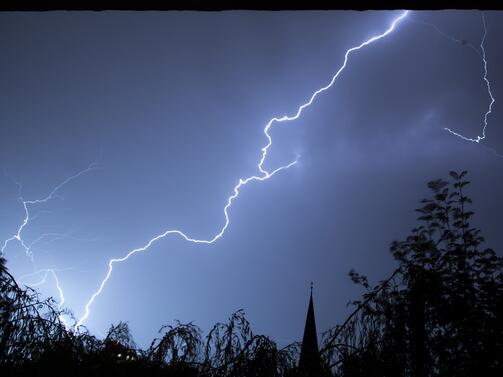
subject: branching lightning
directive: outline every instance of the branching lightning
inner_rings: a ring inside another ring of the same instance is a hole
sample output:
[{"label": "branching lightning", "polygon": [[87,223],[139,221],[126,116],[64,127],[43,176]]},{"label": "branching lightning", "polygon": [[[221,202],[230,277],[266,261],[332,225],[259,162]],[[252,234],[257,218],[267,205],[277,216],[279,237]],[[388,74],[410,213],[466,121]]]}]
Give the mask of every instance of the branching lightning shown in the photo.
[{"label": "branching lightning", "polygon": [[95,300],[102,292],[113,271],[113,267],[115,263],[124,262],[136,253],[145,251],[155,242],[171,234],[177,235],[189,242],[196,243],[210,244],[218,240],[225,232],[230,222],[228,211],[234,201],[239,195],[241,188],[253,181],[264,181],[270,178],[280,171],[285,170],[296,164],[298,159],[276,169],[272,171],[265,170],[264,166],[269,150],[273,142],[269,131],[274,125],[298,119],[305,108],[311,105],[318,95],[332,87],[341,73],[346,67],[348,60],[350,54],[366,46],[383,38],[389,34],[395,29],[396,25],[406,17],[409,11],[403,11],[398,17],[394,19],[386,31],[382,33],[372,37],[358,45],[347,50],[345,54],[343,63],[327,85],[317,90],[312,94],[307,102],[298,107],[294,115],[278,117],[272,118],[266,125],[263,131],[267,139],[267,143],[261,150],[261,157],[257,166],[260,174],[240,179],[236,186],[234,187],[232,195],[228,197],[227,202],[223,210],[225,221],[219,232],[209,239],[196,239],[189,236],[179,230],[169,230],[156,236],[150,240],[142,247],[131,250],[123,257],[109,260],[108,265],[108,270],[105,277],[101,282],[97,290],[91,297],[85,306],[85,311],[83,315],[75,325],[75,329],[78,329],[89,316],[91,306]]},{"label": "branching lightning", "polygon": [[[41,199],[29,200],[24,200],[20,194],[19,198],[24,210],[24,219],[14,235],[5,240],[0,251],[0,256],[4,256],[8,244],[15,241],[23,248],[26,255],[35,267],[34,256],[32,249],[35,245],[45,238],[50,237],[55,237],[59,238],[68,237],[68,235],[56,233],[44,233],[28,244],[22,237],[22,233],[24,229],[36,216],[30,217],[30,207],[34,205],[45,203],[57,198],[61,199],[63,198],[56,193],[70,182],[84,174],[96,169],[98,164],[92,163],[86,168],[67,178],[58,185],[45,197]],[[59,294],[58,310],[62,310],[65,300],[64,293],[57,275],[55,269],[43,269],[30,274],[21,276],[18,280],[22,281],[24,279],[31,276],[43,275],[42,279],[38,282],[31,285],[37,286],[45,283],[49,274],[52,276]],[[64,317],[60,314],[59,318],[67,329],[69,328]],[[22,188],[21,185],[17,183],[20,192]]]},{"label": "branching lightning", "polygon": [[25,216],[16,233],[9,238],[5,240],[0,250],[0,256],[4,256],[6,248],[10,242],[17,241],[21,245],[29,259],[33,262],[33,254],[31,250],[34,245],[42,239],[53,234],[46,233],[42,235],[30,244],[26,244],[22,237],[22,231],[28,224],[30,220],[30,214],[29,207],[38,204],[46,203],[57,198],[63,198],[56,194],[61,188],[73,180],[88,172],[97,168],[97,164],[92,163],[85,169],[67,178],[54,188],[45,198],[32,200],[25,200],[20,196],[18,198],[22,205],[24,210]]},{"label": "branching lightning", "polygon": [[[58,310],[60,311],[63,309],[63,305],[65,301],[64,293],[62,288],[58,277],[54,269],[42,269],[30,274],[23,275],[17,280],[24,281],[24,279],[34,276],[38,276],[44,274],[41,280],[37,282],[30,284],[31,287],[39,286],[45,284],[47,280],[49,273],[53,277],[55,284],[59,294]],[[67,330],[69,327],[63,315],[59,315],[59,318]],[[64,271],[63,269],[58,271]]]}]

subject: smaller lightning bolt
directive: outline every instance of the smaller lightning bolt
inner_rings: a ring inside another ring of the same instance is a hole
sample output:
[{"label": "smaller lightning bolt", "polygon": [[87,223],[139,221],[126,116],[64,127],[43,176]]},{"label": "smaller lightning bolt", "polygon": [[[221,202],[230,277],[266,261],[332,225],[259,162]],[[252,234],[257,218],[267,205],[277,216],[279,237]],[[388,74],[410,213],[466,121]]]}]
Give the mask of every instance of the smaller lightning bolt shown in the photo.
[{"label": "smaller lightning bolt", "polygon": [[[34,258],[32,250],[33,246],[35,245],[43,239],[50,236],[65,237],[65,235],[54,233],[46,233],[41,235],[28,245],[22,237],[22,232],[32,219],[36,218],[36,214],[34,217],[30,217],[29,207],[35,205],[45,203],[57,198],[61,199],[63,198],[56,193],[70,182],[82,175],[98,168],[98,164],[92,163],[85,169],[80,171],[64,180],[58,185],[45,197],[41,199],[29,200],[25,200],[19,195],[19,200],[22,204],[24,210],[25,216],[16,233],[12,236],[5,240],[0,250],[0,256],[4,256],[7,247],[10,242],[17,241],[21,246],[34,266]],[[65,300],[64,293],[55,270],[51,269],[44,269],[33,274],[25,275],[24,277],[45,273],[41,281],[32,285],[35,286],[40,285],[45,283],[49,273],[53,278],[60,297],[58,306],[58,310],[61,310]],[[58,316],[67,330],[69,327],[62,315]],[[22,186],[17,182],[16,182],[20,193]]]},{"label": "smaller lightning bolt", "polygon": [[[58,277],[54,269],[43,269],[32,273],[24,275],[19,278],[19,281],[23,281],[25,279],[33,276],[37,276],[43,274],[43,276],[41,280],[37,282],[30,284],[31,287],[39,286],[45,284],[47,280],[49,273],[53,278],[55,282],[56,287],[58,291],[59,295],[58,311],[62,311],[63,305],[65,301],[64,293],[62,288]],[[71,327],[66,323],[66,320],[62,314],[60,314],[59,318],[67,330]],[[59,271],[63,271],[71,269],[69,268],[67,269],[57,270]]]},{"label": "smaller lightning bolt", "polygon": [[[480,48],[481,54],[473,45],[469,44],[472,49],[474,49],[481,58],[483,62],[484,72],[483,79],[486,83],[487,91],[489,95],[491,100],[489,104],[488,109],[485,113],[483,119],[482,135],[479,135],[473,138],[467,137],[448,128],[443,128],[448,132],[466,141],[471,142],[479,143],[486,138],[486,131],[488,124],[488,117],[492,111],[492,107],[495,101],[495,99],[492,93],[491,86],[490,82],[487,77],[488,75],[486,54],[484,44],[487,34],[487,27],[485,17],[483,12],[482,15],[482,19],[484,30],[483,37],[480,44]],[[446,37],[458,43],[462,43],[463,42],[453,37],[448,36],[433,25],[437,31]]]},{"label": "smaller lightning bolt", "polygon": [[61,188],[73,180],[90,171],[97,169],[98,165],[96,163],[92,163],[85,169],[67,178],[53,189],[45,198],[32,200],[24,200],[20,195],[19,199],[24,209],[25,216],[16,233],[12,236],[4,241],[3,245],[0,250],[0,256],[3,256],[7,247],[10,242],[17,241],[22,247],[29,258],[33,261],[33,255],[31,252],[31,248],[34,244],[28,245],[26,244],[21,235],[23,230],[28,224],[30,220],[30,214],[29,207],[37,204],[46,203],[56,198],[63,199],[57,193]]},{"label": "smaller lightning bolt", "polygon": [[386,31],[382,33],[372,37],[358,45],[347,50],[345,54],[343,63],[327,85],[317,90],[312,94],[307,102],[299,106],[295,114],[291,116],[285,115],[281,117],[275,117],[269,120],[263,131],[267,139],[267,143],[261,150],[261,157],[257,166],[262,176],[251,176],[245,179],[240,179],[238,183],[234,188],[233,193],[228,199],[223,211],[225,219],[224,225],[216,235],[210,239],[195,239],[178,230],[169,230],[153,238],[142,247],[134,249],[127,253],[124,257],[109,260],[107,274],[100,284],[97,291],[94,293],[86,304],[84,314],[75,325],[76,331],[88,317],[90,314],[90,308],[97,296],[99,296],[103,290],[112,273],[114,264],[126,261],[130,257],[139,252],[146,251],[154,242],[171,234],[175,234],[180,236],[188,242],[210,244],[222,237],[229,224],[229,218],[228,211],[231,206],[233,201],[238,197],[242,187],[253,181],[264,181],[270,178],[277,173],[290,167],[297,163],[298,159],[286,165],[280,167],[270,172],[264,168],[264,164],[267,157],[268,151],[273,142],[271,137],[269,131],[273,125],[298,119],[305,108],[309,107],[318,95],[332,87],[341,73],[346,67],[350,54],[374,42],[383,38],[389,34],[395,29],[396,25],[406,17],[409,11],[405,10],[397,17],[396,17]]}]

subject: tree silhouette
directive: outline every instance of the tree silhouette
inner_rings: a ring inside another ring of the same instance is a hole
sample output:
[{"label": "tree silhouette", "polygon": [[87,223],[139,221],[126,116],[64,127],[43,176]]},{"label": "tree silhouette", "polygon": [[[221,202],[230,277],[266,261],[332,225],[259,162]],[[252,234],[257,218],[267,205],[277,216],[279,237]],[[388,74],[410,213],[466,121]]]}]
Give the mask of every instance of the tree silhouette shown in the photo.
[{"label": "tree silhouette", "polygon": [[362,300],[353,302],[357,307],[346,323],[327,332],[323,349],[324,358],[330,360],[336,374],[342,376],[472,376],[477,375],[490,376],[503,375],[503,261],[492,249],[482,247],[483,239],[479,230],[471,226],[470,221],[474,213],[467,209],[472,202],[465,194],[465,188],[469,183],[463,173],[450,172],[451,183],[439,179],[428,183],[433,197],[421,201],[419,224],[405,240],[392,242],[390,252],[399,265],[390,278],[371,288],[366,277],[351,271],[350,276],[354,282],[361,285],[367,290]]}]

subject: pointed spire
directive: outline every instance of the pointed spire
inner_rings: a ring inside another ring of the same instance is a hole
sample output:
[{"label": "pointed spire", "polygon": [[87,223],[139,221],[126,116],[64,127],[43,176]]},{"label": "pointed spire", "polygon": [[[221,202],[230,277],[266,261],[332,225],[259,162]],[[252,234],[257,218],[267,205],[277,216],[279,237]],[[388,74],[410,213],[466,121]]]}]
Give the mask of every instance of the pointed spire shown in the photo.
[{"label": "pointed spire", "polygon": [[319,376],[321,369],[320,357],[319,353],[317,335],[315,319],[313,299],[313,283],[311,282],[310,288],[311,288],[309,304],[306,319],[304,332],[301,351],[299,367],[304,376],[312,377]]}]

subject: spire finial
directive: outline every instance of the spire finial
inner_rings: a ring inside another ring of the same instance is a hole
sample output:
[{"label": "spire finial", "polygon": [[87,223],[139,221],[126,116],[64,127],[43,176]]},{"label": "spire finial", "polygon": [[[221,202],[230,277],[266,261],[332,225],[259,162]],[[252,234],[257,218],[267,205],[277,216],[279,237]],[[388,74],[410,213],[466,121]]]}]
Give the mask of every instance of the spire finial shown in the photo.
[{"label": "spire finial", "polygon": [[310,286],[310,290],[312,296],[313,286],[313,282],[311,280]]}]

